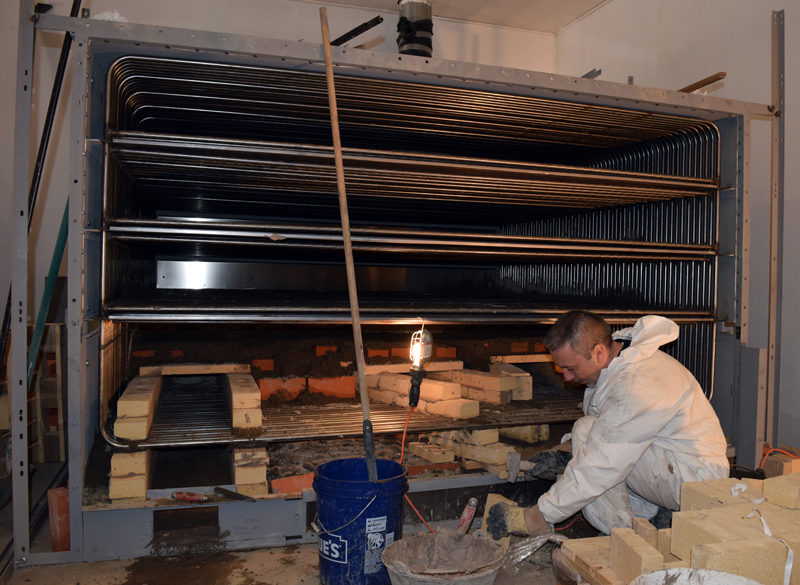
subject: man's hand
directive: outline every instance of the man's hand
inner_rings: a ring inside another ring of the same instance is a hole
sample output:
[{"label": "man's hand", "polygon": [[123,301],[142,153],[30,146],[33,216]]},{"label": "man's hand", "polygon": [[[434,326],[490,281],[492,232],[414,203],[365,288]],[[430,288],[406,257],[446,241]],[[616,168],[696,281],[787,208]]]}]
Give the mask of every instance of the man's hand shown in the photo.
[{"label": "man's hand", "polygon": [[528,460],[534,464],[532,468],[525,471],[525,479],[530,480],[537,478],[555,481],[559,475],[563,474],[565,467],[572,457],[571,452],[558,449],[539,452],[532,455]]},{"label": "man's hand", "polygon": [[541,534],[553,532],[553,526],[547,522],[538,507],[538,505],[525,509],[524,517],[529,536],[535,536]]},{"label": "man's hand", "polygon": [[536,535],[549,532],[553,529],[542,515],[537,506],[525,508],[500,502],[492,506],[487,517],[487,524],[486,529],[495,541],[503,537],[511,535]]}]

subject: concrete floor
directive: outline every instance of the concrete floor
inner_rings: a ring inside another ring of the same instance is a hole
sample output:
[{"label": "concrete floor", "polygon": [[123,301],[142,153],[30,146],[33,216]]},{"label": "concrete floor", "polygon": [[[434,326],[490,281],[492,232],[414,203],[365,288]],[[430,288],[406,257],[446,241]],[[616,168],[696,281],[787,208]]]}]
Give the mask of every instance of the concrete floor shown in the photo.
[{"label": "concrete floor", "polygon": [[284,548],[270,548],[251,551],[190,555],[171,557],[147,557],[131,560],[81,563],[23,568],[16,571],[9,580],[10,585],[36,584],[65,585],[186,585],[194,584],[213,585],[318,585],[320,581],[318,567],[318,550],[316,545],[295,545]]},{"label": "concrete floor", "polygon": [[[172,557],[147,557],[131,560],[81,563],[23,568],[13,572],[9,585],[38,584],[61,585],[188,585],[201,583],[205,585],[316,585],[320,583],[317,546],[313,544],[239,552],[230,552]],[[496,581],[494,585],[555,585],[551,563],[552,546],[547,545],[510,574]]]}]

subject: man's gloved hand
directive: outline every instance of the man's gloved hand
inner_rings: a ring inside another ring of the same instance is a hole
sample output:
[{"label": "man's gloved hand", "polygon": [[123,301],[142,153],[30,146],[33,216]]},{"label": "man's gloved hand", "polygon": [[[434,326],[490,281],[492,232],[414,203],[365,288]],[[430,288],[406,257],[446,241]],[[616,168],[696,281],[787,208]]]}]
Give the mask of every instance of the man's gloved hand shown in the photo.
[{"label": "man's gloved hand", "polygon": [[500,502],[492,506],[486,519],[486,530],[495,541],[510,534],[523,535],[528,535],[528,529],[525,521],[524,514],[525,508]]},{"label": "man's gloved hand", "polygon": [[559,475],[563,474],[565,467],[572,457],[571,452],[560,450],[550,450],[537,453],[531,456],[528,460],[534,464],[533,468],[524,471],[525,480],[531,480],[535,478],[550,480],[555,481]]}]

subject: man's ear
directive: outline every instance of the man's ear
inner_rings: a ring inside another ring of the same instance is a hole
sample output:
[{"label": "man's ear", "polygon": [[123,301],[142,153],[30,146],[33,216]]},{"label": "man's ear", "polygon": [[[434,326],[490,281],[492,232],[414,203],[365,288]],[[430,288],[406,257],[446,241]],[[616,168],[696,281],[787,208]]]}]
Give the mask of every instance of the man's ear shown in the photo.
[{"label": "man's ear", "polygon": [[591,355],[596,364],[603,365],[607,360],[609,352],[608,348],[603,344],[599,343],[594,345],[591,351]]}]

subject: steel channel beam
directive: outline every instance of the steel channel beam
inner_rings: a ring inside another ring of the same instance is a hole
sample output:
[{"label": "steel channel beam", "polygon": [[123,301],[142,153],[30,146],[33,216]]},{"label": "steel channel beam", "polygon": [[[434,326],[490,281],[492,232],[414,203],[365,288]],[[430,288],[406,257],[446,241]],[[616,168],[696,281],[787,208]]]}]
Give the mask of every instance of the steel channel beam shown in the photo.
[{"label": "steel channel beam", "polygon": [[[393,79],[404,78],[418,82],[464,86],[476,80],[495,85],[504,91],[544,97],[697,117],[712,120],[731,115],[748,115],[770,120],[771,114],[766,105],[714,97],[568,76],[420,57],[382,53],[338,47],[332,47],[333,60],[341,71],[354,75],[380,76]],[[241,35],[114,22],[79,19],[45,14],[40,17],[36,27],[47,30],[70,30],[84,37],[106,40],[118,40],[156,48],[201,49],[214,54],[214,59],[220,62],[235,62],[246,58],[254,64],[261,64],[260,56],[269,56],[286,66],[321,72],[323,59],[322,48],[317,44],[255,38]]]},{"label": "steel channel beam", "polygon": [[785,55],[784,10],[772,12],[772,78],[771,97],[774,110],[771,125],[771,135],[770,212],[770,231],[769,309],[767,381],[766,439],[774,445],[778,444],[778,426],[780,381],[782,292],[784,197],[785,81]]},{"label": "steel channel beam", "polygon": [[28,229],[28,200],[30,160],[29,156],[34,55],[34,27],[32,21],[34,2],[30,0],[21,0],[19,4],[18,23],[18,62],[17,66],[14,138],[13,194],[14,202],[15,250],[12,275],[11,340],[9,363],[8,390],[10,396],[11,422],[10,435],[12,454],[10,471],[12,487],[14,561],[16,566],[25,566],[30,560],[30,513],[28,443],[27,363]]}]

